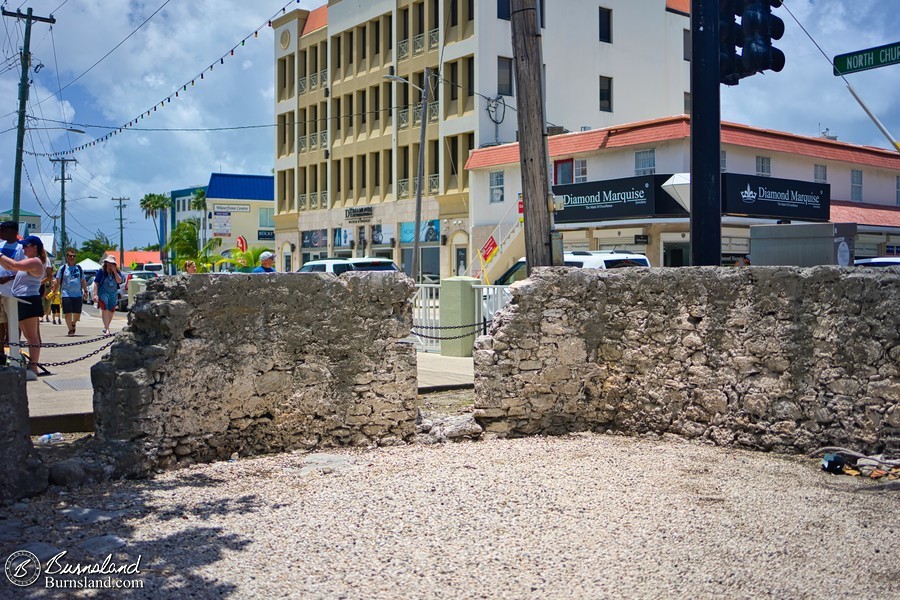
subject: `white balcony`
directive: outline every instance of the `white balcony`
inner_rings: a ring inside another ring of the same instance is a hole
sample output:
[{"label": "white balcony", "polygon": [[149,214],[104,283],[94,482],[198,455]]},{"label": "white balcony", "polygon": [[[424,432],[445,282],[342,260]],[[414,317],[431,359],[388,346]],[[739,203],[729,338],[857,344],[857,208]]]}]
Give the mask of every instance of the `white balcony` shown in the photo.
[{"label": "white balcony", "polygon": [[402,108],[398,110],[398,128],[403,129],[409,127],[409,108]]},{"label": "white balcony", "polygon": [[423,53],[425,50],[425,33],[416,35],[413,39],[413,54],[416,55]]},{"label": "white balcony", "polygon": [[297,199],[298,201],[299,211],[303,211],[307,210],[307,195],[305,194],[299,194]]},{"label": "white balcony", "polygon": [[435,195],[439,193],[440,189],[440,176],[436,174],[429,176],[428,181],[428,191],[429,195]]},{"label": "white balcony", "polygon": [[410,179],[399,179],[398,182],[398,198],[405,198],[409,197],[410,191]]},{"label": "white balcony", "polygon": [[305,94],[307,90],[307,77],[303,77],[299,79],[298,84],[298,93],[301,94]]},{"label": "white balcony", "polygon": [[398,60],[406,59],[409,55],[409,39],[405,40],[398,41]]},{"label": "white balcony", "polygon": [[439,29],[436,28],[429,31],[428,36],[428,49],[431,50],[436,49],[439,45]]},{"label": "white balcony", "polygon": [[318,73],[313,73],[309,75],[309,90],[313,90],[317,89],[318,85]]}]

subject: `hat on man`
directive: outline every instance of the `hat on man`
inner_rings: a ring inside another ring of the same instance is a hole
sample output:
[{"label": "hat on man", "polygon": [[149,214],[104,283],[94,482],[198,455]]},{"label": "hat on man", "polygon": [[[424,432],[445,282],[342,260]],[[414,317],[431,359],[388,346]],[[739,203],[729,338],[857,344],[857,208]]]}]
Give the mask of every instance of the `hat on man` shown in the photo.
[{"label": "hat on man", "polygon": [[34,235],[30,235],[21,240],[21,244],[23,247],[29,245],[33,245],[39,248],[43,248],[43,242],[39,237]]},{"label": "hat on man", "polygon": [[115,256],[111,255],[107,255],[103,260],[102,262],[106,263],[117,264],[117,262]]},{"label": "hat on man", "polygon": [[274,253],[269,251],[264,251],[260,256],[260,261],[275,259],[275,255]]},{"label": "hat on man", "polygon": [[14,221],[5,221],[1,223],[0,224],[0,228],[5,229],[9,228],[10,229],[14,229],[18,230],[18,226],[19,226],[18,222]]}]

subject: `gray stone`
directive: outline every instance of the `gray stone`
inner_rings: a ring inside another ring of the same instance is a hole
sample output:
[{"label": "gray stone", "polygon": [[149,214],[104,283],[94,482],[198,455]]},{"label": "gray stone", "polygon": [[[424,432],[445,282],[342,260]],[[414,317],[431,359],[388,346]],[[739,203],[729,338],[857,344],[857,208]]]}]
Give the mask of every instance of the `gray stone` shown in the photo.
[{"label": "gray stone", "polygon": [[82,485],[86,480],[86,473],[83,465],[79,459],[69,459],[54,464],[50,467],[49,474],[49,482],[53,485],[72,487]]},{"label": "gray stone", "polygon": [[72,521],[82,525],[91,525],[110,521],[119,518],[124,515],[127,511],[106,511],[90,508],[73,507],[60,510],[60,512]]},{"label": "gray stone", "polygon": [[0,506],[43,492],[48,487],[48,471],[35,451],[29,436],[29,417],[25,370],[17,367],[3,366],[0,370],[0,446]]},{"label": "gray stone", "polygon": [[62,551],[59,548],[42,542],[29,542],[16,549],[26,550],[34,554],[41,562],[45,562]]},{"label": "gray stone", "polygon": [[96,556],[110,554],[126,545],[126,541],[118,536],[110,534],[90,538],[81,543],[79,546],[89,553]]},{"label": "gray stone", "polygon": [[5,519],[0,521],[0,540],[7,541],[17,539],[21,535],[24,525],[20,519]]}]

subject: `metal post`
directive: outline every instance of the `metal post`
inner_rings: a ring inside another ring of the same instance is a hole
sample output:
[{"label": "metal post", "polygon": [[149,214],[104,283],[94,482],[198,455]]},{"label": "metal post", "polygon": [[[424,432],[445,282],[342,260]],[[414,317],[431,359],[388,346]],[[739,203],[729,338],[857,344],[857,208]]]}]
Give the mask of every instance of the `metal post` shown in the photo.
[{"label": "metal post", "polygon": [[719,0],[691,0],[691,24],[692,52],[690,70],[692,108],[691,113],[691,190],[690,233],[691,265],[721,265],[721,191],[720,146],[719,33]]},{"label": "metal post", "polygon": [[66,233],[66,198],[65,193],[66,171],[66,164],[69,162],[76,162],[76,159],[68,159],[62,158],[60,159],[49,159],[53,162],[59,162],[61,170],[60,176],[61,186],[60,219],[61,223],[60,242],[60,250],[64,253],[68,245],[68,241]]},{"label": "metal post", "polygon": [[418,161],[417,184],[415,208],[415,223],[412,265],[412,276],[417,283],[421,283],[420,261],[419,257],[420,251],[420,237],[423,187],[425,147],[426,139],[426,127],[428,115],[428,100],[431,71],[430,67],[425,67],[424,82],[421,95],[422,99],[422,107]]}]

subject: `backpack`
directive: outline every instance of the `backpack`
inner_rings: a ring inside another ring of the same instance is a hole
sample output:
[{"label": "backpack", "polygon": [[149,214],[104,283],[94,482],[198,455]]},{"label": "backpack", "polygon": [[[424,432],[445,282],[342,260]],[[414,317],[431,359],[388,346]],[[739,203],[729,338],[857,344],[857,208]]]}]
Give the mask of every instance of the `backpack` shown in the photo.
[{"label": "backpack", "polygon": [[[78,278],[82,278],[82,268],[78,265],[74,265],[74,270],[70,271],[75,274],[73,275]],[[60,271],[59,277],[58,278],[61,284],[65,272],[65,269],[69,269],[68,265],[63,265]]]}]

